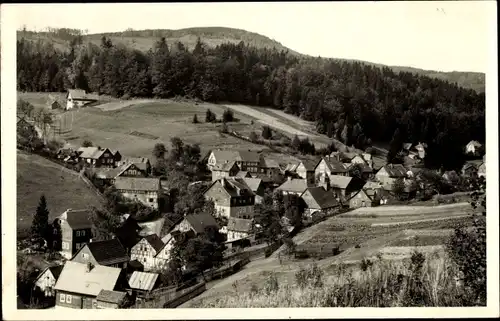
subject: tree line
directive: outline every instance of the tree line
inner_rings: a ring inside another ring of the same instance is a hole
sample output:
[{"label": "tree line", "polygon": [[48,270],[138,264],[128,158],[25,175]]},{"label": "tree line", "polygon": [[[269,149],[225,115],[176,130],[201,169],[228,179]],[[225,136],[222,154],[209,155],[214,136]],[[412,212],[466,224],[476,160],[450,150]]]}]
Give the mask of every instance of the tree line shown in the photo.
[{"label": "tree line", "polygon": [[69,50],[60,51],[50,43],[26,41],[23,37],[17,41],[17,67],[18,89],[25,91],[64,91],[68,88],[76,88],[117,97],[153,97],[164,98],[184,96],[211,102],[229,102],[273,107],[315,122],[317,131],[363,150],[373,142],[390,143],[397,130],[407,143],[426,142],[429,146],[426,158],[426,166],[452,168],[461,166],[463,146],[471,140],[485,141],[485,94],[462,88],[456,84],[407,72],[395,72],[387,67],[376,67],[361,63],[321,58],[298,57],[276,49],[259,49],[241,42],[237,44],[223,44],[211,49],[199,40],[191,52],[180,41],[170,47],[162,37],[147,53],[114,44],[107,37],[102,37],[100,46],[83,42],[76,36],[69,43]]}]

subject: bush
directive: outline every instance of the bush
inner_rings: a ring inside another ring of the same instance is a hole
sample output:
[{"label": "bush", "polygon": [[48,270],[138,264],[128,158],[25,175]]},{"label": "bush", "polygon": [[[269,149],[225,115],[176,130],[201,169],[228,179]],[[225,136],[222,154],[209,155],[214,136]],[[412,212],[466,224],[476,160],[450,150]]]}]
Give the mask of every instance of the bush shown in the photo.
[{"label": "bush", "polygon": [[82,147],[92,147],[93,145],[93,143],[89,140],[84,140],[82,143]]},{"label": "bush", "polygon": [[369,267],[370,268],[373,264],[373,262],[372,262],[368,259],[363,258],[361,262],[361,270],[363,271],[367,271]]},{"label": "bush", "polygon": [[234,116],[233,113],[230,109],[226,109],[223,114],[223,122],[232,122],[234,120]]},{"label": "bush", "polygon": [[192,123],[196,124],[199,123],[198,119],[196,114],[193,116]]},{"label": "bush", "polygon": [[277,277],[275,273],[273,271],[268,277],[266,280],[264,287],[264,292],[268,295],[269,295],[279,290],[279,285]]}]

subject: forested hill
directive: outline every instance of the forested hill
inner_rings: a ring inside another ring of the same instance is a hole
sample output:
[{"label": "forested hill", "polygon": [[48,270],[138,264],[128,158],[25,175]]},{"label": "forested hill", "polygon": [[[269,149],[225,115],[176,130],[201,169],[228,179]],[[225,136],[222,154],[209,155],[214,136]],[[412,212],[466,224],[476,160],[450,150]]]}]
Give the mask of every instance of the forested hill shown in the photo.
[{"label": "forested hill", "polygon": [[[259,34],[239,29],[220,27],[200,27],[175,30],[162,29],[150,30],[129,30],[121,32],[82,35],[83,43],[90,42],[99,46],[102,36],[109,38],[115,45],[122,44],[128,47],[146,52],[151,49],[158,38],[165,37],[167,43],[171,46],[180,40],[190,51],[195,47],[198,36],[208,46],[212,48],[224,43],[232,43],[236,44],[242,41],[249,45],[260,48],[284,50],[293,55],[306,56],[286,47],[277,41]],[[447,81],[451,83],[456,83],[461,87],[474,89],[479,92],[485,92],[485,77],[484,73],[455,71],[451,72],[443,72],[400,66],[387,66],[396,72],[402,71],[415,73]],[[18,31],[18,38],[23,37],[27,40],[40,40],[52,42],[57,49],[69,50],[69,43],[76,33],[81,31],[68,29],[54,29],[47,32]],[[363,63],[381,67],[385,65],[362,61]]]},{"label": "forested hill", "polygon": [[152,49],[145,52],[117,44],[103,36],[99,45],[86,43],[78,36],[70,41],[70,50],[58,51],[50,42],[30,42],[21,37],[17,43],[17,86],[20,91],[64,91],[68,88],[77,88],[118,97],[153,97],[166,98],[176,96],[194,97],[211,102],[229,102],[273,107],[315,122],[319,132],[360,148],[370,145],[370,141],[391,142],[390,156],[406,142],[426,142],[429,146],[426,156],[426,166],[452,168],[461,166],[464,147],[471,139],[485,142],[485,95],[441,80],[407,72],[396,73],[388,67],[381,68],[361,63],[292,55],[283,50],[252,47],[242,42],[222,44],[215,47],[206,46],[199,40],[191,51],[179,41],[170,47],[164,38],[157,40]]}]

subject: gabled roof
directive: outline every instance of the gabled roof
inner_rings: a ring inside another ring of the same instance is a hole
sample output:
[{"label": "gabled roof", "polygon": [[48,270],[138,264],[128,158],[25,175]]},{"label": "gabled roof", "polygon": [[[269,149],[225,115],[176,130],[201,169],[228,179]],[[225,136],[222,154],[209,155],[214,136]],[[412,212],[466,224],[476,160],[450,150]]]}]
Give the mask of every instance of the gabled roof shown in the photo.
[{"label": "gabled roof", "polygon": [[239,171],[236,175],[235,177],[245,178],[247,177],[251,177],[251,174],[247,171]]},{"label": "gabled roof", "polygon": [[80,155],[79,156],[83,158],[97,159],[108,149],[101,149],[98,147],[81,147],[76,151],[80,153]]},{"label": "gabled roof", "polygon": [[195,214],[187,215],[185,218],[192,228],[196,233],[200,234],[205,232],[205,228],[209,226],[212,226],[218,229],[219,229],[219,227],[214,217],[211,215],[207,213],[198,213],[200,214]]},{"label": "gabled roof", "polygon": [[144,237],[144,238],[155,250],[158,253],[164,245],[164,242],[160,239],[158,235],[154,234],[150,234],[150,235]]},{"label": "gabled roof", "polygon": [[314,160],[304,159],[299,162],[298,167],[301,164],[305,167],[306,171],[314,171],[317,165],[320,161],[321,160]]},{"label": "gabled roof", "polygon": [[154,287],[158,278],[159,274],[155,273],[151,273],[145,272],[134,271],[131,276],[128,282],[130,287],[130,288],[140,290],[147,291],[151,291]]},{"label": "gabled roof", "polygon": [[258,178],[249,178],[245,177],[243,179],[247,185],[254,193],[257,192],[257,191],[261,185],[262,181],[262,179]]},{"label": "gabled roof", "polygon": [[85,90],[77,89],[70,89],[69,91],[68,89],[68,94],[74,99],[85,99],[86,94]]},{"label": "gabled roof", "polygon": [[122,302],[125,298],[127,294],[126,293],[126,292],[115,291],[107,290],[101,290],[97,296],[96,298],[98,301],[118,304]]},{"label": "gabled roof", "polygon": [[117,238],[109,240],[91,242],[86,244],[87,247],[92,254],[95,260],[101,265],[111,265],[126,262],[130,260],[126,250]]},{"label": "gabled roof", "polygon": [[132,177],[117,177],[114,184],[117,190],[130,190],[149,191],[153,192],[154,191],[158,191],[160,188],[160,178],[154,178]]},{"label": "gabled roof", "polygon": [[247,184],[243,178],[235,177],[229,177],[227,178],[223,178],[219,180],[214,182],[207,190],[211,188],[215,183],[220,182],[225,191],[231,196],[234,197],[241,196],[240,192],[243,191],[243,193],[245,193],[249,196],[253,196],[254,194],[252,190]]},{"label": "gabled roof", "polygon": [[305,193],[309,193],[313,199],[313,201],[307,198],[303,198],[309,209],[310,208],[315,208],[326,209],[338,206],[338,202],[335,198],[333,194],[327,191],[322,187],[310,187],[301,195],[302,197]]},{"label": "gabled roof", "polygon": [[64,291],[93,296],[97,296],[101,290],[114,290],[115,287],[121,273],[121,269],[101,265],[93,266],[89,272],[87,272],[87,264],[79,263],[71,261],[66,261],[54,288],[55,290]]},{"label": "gabled roof", "polygon": [[350,200],[360,193],[362,193],[367,196],[368,199],[373,200],[373,197],[368,194],[364,189],[362,189],[358,191],[351,194],[351,196],[347,199]]},{"label": "gabled roof", "polygon": [[335,175],[329,175],[330,185],[333,189],[334,188],[346,189],[351,182],[352,181],[352,177],[347,176]]},{"label": "gabled roof", "polygon": [[49,270],[55,279],[56,281],[60,275],[62,270],[64,266],[62,265],[56,265],[54,266],[50,266],[45,268],[37,277],[34,281],[34,282],[38,281],[39,278]]},{"label": "gabled roof", "polygon": [[213,170],[228,172],[235,166],[238,168],[237,164],[236,166],[236,161],[229,161],[231,162],[223,163],[218,163],[213,166]]},{"label": "gabled roof", "polygon": [[473,145],[475,147],[482,147],[482,144],[475,140],[471,140],[467,145]]},{"label": "gabled roof", "polygon": [[388,164],[384,166],[383,167],[391,178],[401,178],[406,176],[407,171],[405,167],[403,165],[399,164]]},{"label": "gabled roof", "polygon": [[263,157],[261,161],[261,167],[266,168],[275,168],[280,169],[279,163],[274,160],[267,158]]},{"label": "gabled roof", "polygon": [[260,162],[260,154],[256,152],[251,151],[229,150],[223,150],[217,149],[212,151],[216,159],[217,164],[220,164],[233,161],[254,162]]},{"label": "gabled roof", "polygon": [[413,145],[412,143],[404,143],[403,145],[403,149],[408,150],[410,150]]},{"label": "gabled roof", "polygon": [[325,157],[323,158],[330,171],[334,173],[344,173],[348,171],[342,163],[338,160],[333,157]]},{"label": "gabled roof", "polygon": [[277,188],[278,190],[291,192],[298,193],[303,193],[310,185],[307,181],[306,179],[289,179],[286,181],[281,185]]},{"label": "gabled roof", "polygon": [[253,220],[248,219],[244,219],[232,217],[229,217],[228,221],[227,230],[229,231],[242,232],[249,233],[252,231],[253,227]]},{"label": "gabled roof", "polygon": [[93,225],[90,219],[91,211],[87,209],[81,210],[73,210],[69,209],[58,218],[66,220],[68,224],[71,228],[75,230],[82,229],[87,229],[92,228]]},{"label": "gabled roof", "polygon": [[365,163],[348,163],[343,166],[348,170],[352,167],[357,165],[360,166],[361,169],[363,173],[369,173],[373,172],[373,170],[370,166]]},{"label": "gabled roof", "polygon": [[114,168],[98,168],[95,172],[96,177],[102,179],[114,179],[116,178],[124,172],[131,166],[134,164],[124,164]]}]

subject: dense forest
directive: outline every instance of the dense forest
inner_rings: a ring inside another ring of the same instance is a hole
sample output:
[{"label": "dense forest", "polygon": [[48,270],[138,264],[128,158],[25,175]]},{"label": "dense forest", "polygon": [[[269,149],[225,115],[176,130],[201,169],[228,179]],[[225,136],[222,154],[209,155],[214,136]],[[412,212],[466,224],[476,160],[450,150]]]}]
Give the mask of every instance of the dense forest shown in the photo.
[{"label": "dense forest", "polygon": [[193,97],[212,102],[229,102],[273,107],[315,122],[319,132],[362,149],[372,142],[389,142],[397,148],[405,142],[425,142],[429,145],[425,164],[430,167],[456,168],[461,165],[464,146],[472,139],[485,142],[485,94],[437,79],[407,72],[395,72],[387,67],[380,68],[358,62],[352,62],[321,58],[301,57],[282,50],[252,47],[242,42],[238,44],[228,43],[211,48],[199,40],[192,51],[179,42],[170,47],[164,38],[160,38],[148,52],[131,49],[121,44],[116,45],[103,35],[99,46],[91,43],[83,43],[81,35],[76,35],[69,40],[69,50],[61,51],[48,42],[32,42],[20,37],[17,42],[17,86],[20,91],[64,91],[68,88],[77,88],[117,97],[152,97],[165,98],[177,96]]}]

